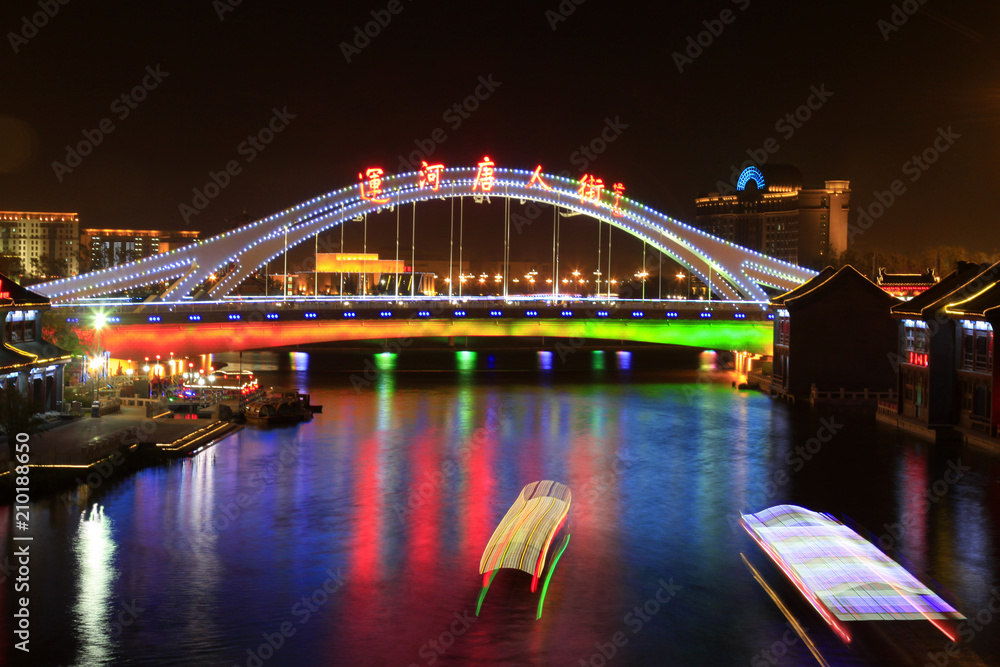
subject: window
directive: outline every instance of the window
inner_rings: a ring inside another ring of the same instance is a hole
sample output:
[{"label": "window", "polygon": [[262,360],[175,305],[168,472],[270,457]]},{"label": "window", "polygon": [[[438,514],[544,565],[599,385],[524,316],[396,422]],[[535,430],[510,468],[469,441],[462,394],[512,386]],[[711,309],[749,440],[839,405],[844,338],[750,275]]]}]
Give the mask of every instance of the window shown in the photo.
[{"label": "window", "polygon": [[989,341],[985,331],[978,331],[975,343],[975,370],[980,371],[984,371],[988,370],[989,351]]},{"label": "window", "polygon": [[988,387],[980,385],[975,388],[974,392],[973,407],[972,414],[977,417],[990,418],[991,407],[990,403],[991,393]]}]

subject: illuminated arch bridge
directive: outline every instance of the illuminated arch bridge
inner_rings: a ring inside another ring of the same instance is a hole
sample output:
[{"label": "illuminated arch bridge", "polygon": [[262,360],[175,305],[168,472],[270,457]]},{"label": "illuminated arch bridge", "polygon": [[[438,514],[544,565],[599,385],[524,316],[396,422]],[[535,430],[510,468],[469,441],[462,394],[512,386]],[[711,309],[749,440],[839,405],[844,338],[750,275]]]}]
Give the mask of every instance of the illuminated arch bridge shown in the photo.
[{"label": "illuminated arch bridge", "polygon": [[429,182],[426,170],[382,177],[373,188],[363,182],[324,194],[258,221],[180,249],[116,267],[33,286],[33,290],[51,298],[56,303],[103,296],[151,284],[170,283],[168,289],[156,299],[161,302],[178,302],[189,296],[213,274],[231,266],[236,267],[208,291],[207,299],[221,299],[238,287],[245,278],[289,248],[356,217],[391,207],[433,199],[482,195],[534,201],[586,214],[622,229],[670,257],[698,277],[717,295],[725,300],[766,301],[765,286],[787,291],[812,277],[814,272],[761,254],[710,235],[609,190],[592,188],[591,196],[582,195],[586,182],[534,171],[494,167],[490,173],[489,191],[484,194],[480,167],[441,168]]}]

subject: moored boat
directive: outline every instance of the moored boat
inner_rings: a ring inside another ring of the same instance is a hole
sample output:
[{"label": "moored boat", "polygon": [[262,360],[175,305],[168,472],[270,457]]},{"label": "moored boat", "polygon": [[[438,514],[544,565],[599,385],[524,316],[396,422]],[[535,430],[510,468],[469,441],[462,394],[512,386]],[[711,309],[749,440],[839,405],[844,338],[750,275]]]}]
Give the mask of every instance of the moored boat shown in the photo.
[{"label": "moored boat", "polygon": [[244,415],[247,422],[264,425],[297,423],[310,420],[316,411],[311,408],[309,395],[300,393],[296,390],[284,390],[265,399],[250,402],[245,406]]}]

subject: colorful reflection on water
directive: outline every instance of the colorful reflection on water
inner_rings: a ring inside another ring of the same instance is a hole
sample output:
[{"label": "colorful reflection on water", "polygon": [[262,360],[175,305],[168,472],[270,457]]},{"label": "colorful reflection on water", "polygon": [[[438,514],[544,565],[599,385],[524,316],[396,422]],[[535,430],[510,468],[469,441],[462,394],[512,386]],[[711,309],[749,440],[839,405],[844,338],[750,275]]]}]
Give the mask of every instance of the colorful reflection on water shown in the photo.
[{"label": "colorful reflection on water", "polygon": [[[406,354],[374,354],[355,364],[323,353],[257,359],[278,369],[260,372],[265,383],[308,390],[324,412],[300,427],[242,431],[193,458],[143,472],[82,497],[41,502],[34,509],[35,533],[32,588],[33,656],[40,664],[149,665],[357,664],[361,665],[594,664],[611,645],[620,664],[744,665],[784,636],[786,621],[743,566],[738,554],[756,549],[736,523],[739,512],[787,502],[850,517],[877,535],[895,526],[901,551],[956,595],[966,615],[986,606],[998,582],[1000,490],[997,457],[942,450],[876,426],[871,417],[801,410],[688,373],[652,373],[649,358],[633,355],[580,353],[584,371],[562,371],[558,355],[533,354],[526,372],[489,375],[484,352],[452,351],[454,373],[401,373]],[[473,613],[482,581],[477,565],[490,535],[524,483],[542,479],[564,481],[574,493],[567,528],[573,537],[552,580],[541,620],[535,620],[538,595],[529,592],[530,575],[501,571],[477,619]],[[802,617],[830,664],[876,664],[842,645],[805,611]],[[957,456],[970,468],[935,502],[919,502]],[[806,444],[831,417],[843,428],[814,454]],[[1000,658],[997,638],[981,632],[974,645],[985,655]],[[807,664],[812,658],[801,643],[787,646],[786,664]],[[10,613],[0,623],[9,643]]]}]

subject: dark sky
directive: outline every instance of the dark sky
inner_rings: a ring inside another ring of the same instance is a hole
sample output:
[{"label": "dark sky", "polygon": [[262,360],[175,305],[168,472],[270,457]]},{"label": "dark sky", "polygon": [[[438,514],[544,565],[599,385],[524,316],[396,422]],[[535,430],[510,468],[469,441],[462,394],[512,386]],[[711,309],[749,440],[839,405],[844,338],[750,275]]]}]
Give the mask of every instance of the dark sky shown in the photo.
[{"label": "dark sky", "polygon": [[[619,123],[620,133],[586,170],[627,185],[629,195],[680,219],[693,219],[694,201],[772,137],[779,148],[768,161],[798,165],[808,184],[847,178],[853,187],[852,218],[899,178],[906,189],[859,240],[900,251],[944,244],[980,249],[1000,248],[991,192],[995,190],[1000,142],[1000,4],[983,1],[928,2],[891,31],[892,1],[816,2],[717,1],[626,4],[607,0],[473,3],[400,0],[400,13],[388,14],[386,2],[312,3],[245,0],[219,17],[227,2],[49,2],[59,10],[36,31],[23,23],[41,11],[39,1],[11,0],[0,11],[4,40],[0,47],[0,210],[78,210],[82,226],[191,228],[215,234],[244,211],[254,219],[356,180],[359,169],[378,164],[390,172],[438,127],[447,138],[432,155],[449,165],[473,165],[486,153],[501,165],[580,173],[579,147],[599,137],[608,119]],[[198,215],[186,222],[178,208],[232,159],[242,170]],[[342,45],[355,39],[355,27],[373,21],[372,11],[392,19],[347,63]],[[276,108],[294,116],[263,150],[253,151],[240,144],[270,123]],[[499,84],[461,124],[446,111],[475,92],[481,77]],[[813,88],[833,93],[798,128],[778,122],[810,99]],[[925,172],[906,164],[950,128],[952,139]],[[679,71],[674,55],[711,26],[721,32]],[[52,166],[67,163],[67,147],[85,140],[85,132],[102,140],[71,172]],[[151,88],[133,109],[115,100],[145,80]],[[552,27],[558,7],[575,9]],[[147,67],[167,74],[159,82],[147,75]],[[103,118],[115,128],[109,134],[98,131]]]}]

